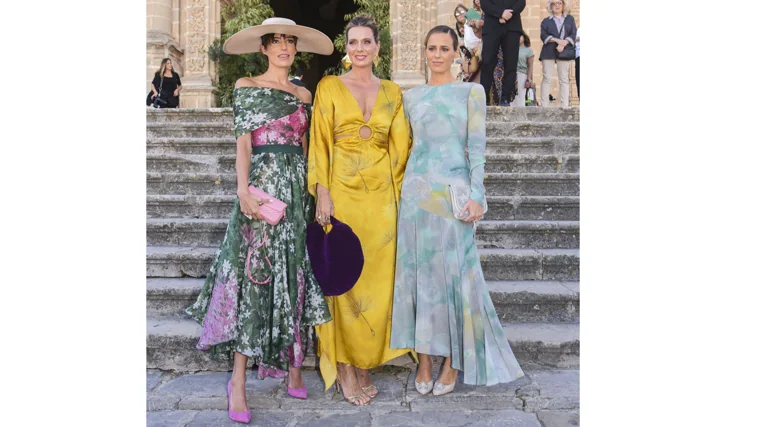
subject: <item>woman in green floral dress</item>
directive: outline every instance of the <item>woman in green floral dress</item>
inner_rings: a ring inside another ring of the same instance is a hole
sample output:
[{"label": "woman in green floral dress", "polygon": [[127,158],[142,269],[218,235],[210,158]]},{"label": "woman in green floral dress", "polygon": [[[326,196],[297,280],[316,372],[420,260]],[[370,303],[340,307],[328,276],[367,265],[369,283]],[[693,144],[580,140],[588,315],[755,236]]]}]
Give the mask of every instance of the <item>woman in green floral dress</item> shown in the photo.
[{"label": "woman in green floral dress", "polygon": [[[252,27],[238,34],[249,31],[242,50],[259,49],[269,58],[269,70],[260,76],[238,80],[234,93],[234,128],[237,139],[237,161],[238,194],[224,239],[196,302],[186,312],[204,326],[197,348],[235,359],[232,378],[228,386],[230,415],[244,413],[250,419],[245,400],[245,370],[249,357],[258,365],[258,378],[271,377],[282,378],[289,374],[289,392],[293,397],[307,398],[300,373],[300,368],[306,354],[313,351],[314,326],[331,320],[323,295],[314,276],[305,245],[306,225],[314,219],[314,201],[307,189],[306,145],[311,111],[311,92],[288,81],[288,71],[302,42],[313,52],[325,54],[332,52],[331,41],[324,35],[327,44],[291,35],[304,30],[288,20],[273,18],[277,24]],[[263,221],[258,208],[268,201],[257,197],[248,190],[250,184],[288,205],[285,216],[274,226]],[[227,53],[242,53],[235,35],[224,45]],[[276,33],[269,33],[274,25]]]}]

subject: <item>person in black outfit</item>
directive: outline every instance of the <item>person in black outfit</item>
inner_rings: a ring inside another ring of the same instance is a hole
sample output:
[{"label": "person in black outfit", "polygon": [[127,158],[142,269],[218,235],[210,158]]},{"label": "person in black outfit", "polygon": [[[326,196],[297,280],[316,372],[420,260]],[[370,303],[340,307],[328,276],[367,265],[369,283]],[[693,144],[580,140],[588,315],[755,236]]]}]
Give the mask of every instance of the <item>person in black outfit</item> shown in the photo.
[{"label": "person in black outfit", "polygon": [[482,50],[482,65],[481,82],[489,99],[487,104],[492,105],[490,90],[493,83],[494,69],[496,65],[499,47],[503,49],[504,65],[504,71],[502,91],[502,106],[512,102],[517,92],[516,83],[517,64],[519,52],[519,41],[523,31],[520,14],[525,9],[526,0],[481,0],[480,4],[485,16],[482,37],[483,41]]},{"label": "person in black outfit", "polygon": [[154,104],[155,98],[160,92],[160,98],[168,102],[165,105],[161,103],[155,103],[160,108],[177,108],[179,104],[179,94],[182,88],[179,74],[173,71],[172,63],[170,58],[164,58],[161,63],[160,69],[156,72],[151,85],[152,93],[150,96],[150,105]]},{"label": "person in black outfit", "polygon": [[294,78],[290,80],[290,82],[298,86],[305,87],[305,85],[302,80],[304,72],[302,67],[298,67],[293,74]]}]

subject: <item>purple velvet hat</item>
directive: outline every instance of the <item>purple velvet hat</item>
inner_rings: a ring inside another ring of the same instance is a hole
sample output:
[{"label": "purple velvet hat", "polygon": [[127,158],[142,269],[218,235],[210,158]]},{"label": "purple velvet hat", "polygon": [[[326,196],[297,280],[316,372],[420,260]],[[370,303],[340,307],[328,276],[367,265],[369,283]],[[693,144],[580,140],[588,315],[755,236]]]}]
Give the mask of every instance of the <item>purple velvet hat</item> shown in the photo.
[{"label": "purple velvet hat", "polygon": [[307,248],[314,274],[325,296],[337,296],[348,292],[358,280],[363,269],[364,259],[362,248],[359,239],[349,226],[331,216],[332,229],[329,233],[325,233],[323,227],[314,222],[307,226]]}]

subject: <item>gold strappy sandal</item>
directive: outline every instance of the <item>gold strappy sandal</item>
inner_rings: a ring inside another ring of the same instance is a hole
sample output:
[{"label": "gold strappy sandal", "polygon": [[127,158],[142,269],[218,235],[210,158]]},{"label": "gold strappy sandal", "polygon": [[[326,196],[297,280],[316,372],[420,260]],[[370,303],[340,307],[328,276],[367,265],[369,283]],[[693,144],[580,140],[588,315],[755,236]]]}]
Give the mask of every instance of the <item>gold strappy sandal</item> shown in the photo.
[{"label": "gold strappy sandal", "polygon": [[368,397],[373,398],[377,396],[378,392],[378,390],[374,384],[372,384],[372,385],[364,387],[362,387],[362,390]]},{"label": "gold strappy sandal", "polygon": [[[360,403],[359,398],[361,397],[361,393],[356,395],[350,396],[345,396],[344,394],[344,399],[346,400],[350,403],[356,406],[364,406],[370,403],[369,401],[365,403]],[[340,382],[336,377],[335,387],[336,385],[336,391],[340,394],[341,390]]]}]

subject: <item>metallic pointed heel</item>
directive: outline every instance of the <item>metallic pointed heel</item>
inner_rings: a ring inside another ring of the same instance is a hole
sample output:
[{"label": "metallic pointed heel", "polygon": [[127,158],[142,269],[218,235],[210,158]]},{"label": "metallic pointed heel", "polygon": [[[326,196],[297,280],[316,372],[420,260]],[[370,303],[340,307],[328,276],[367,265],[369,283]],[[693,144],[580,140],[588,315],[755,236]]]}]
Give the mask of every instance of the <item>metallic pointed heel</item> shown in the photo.
[{"label": "metallic pointed heel", "polygon": [[425,395],[429,393],[433,388],[434,381],[423,382],[419,382],[415,381],[415,387],[419,394],[421,395]]},{"label": "metallic pointed heel", "polygon": [[449,393],[453,391],[456,383],[456,379],[453,383],[446,385],[436,381],[433,388],[433,395],[436,396],[441,396]]}]

